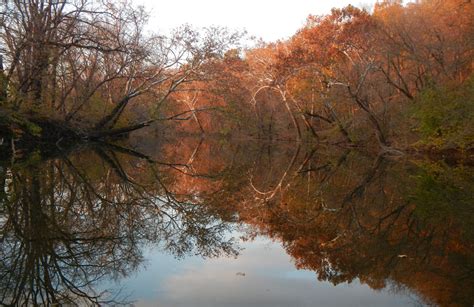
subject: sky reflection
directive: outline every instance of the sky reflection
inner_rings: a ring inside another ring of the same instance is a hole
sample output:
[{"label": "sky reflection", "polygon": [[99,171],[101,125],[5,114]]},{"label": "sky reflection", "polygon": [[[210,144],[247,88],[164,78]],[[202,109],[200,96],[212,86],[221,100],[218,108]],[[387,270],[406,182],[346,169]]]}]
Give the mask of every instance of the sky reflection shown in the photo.
[{"label": "sky reflection", "polygon": [[149,250],[145,256],[149,260],[145,268],[128,279],[122,280],[118,286],[126,289],[136,306],[170,306],[174,307],[187,306],[224,306],[228,307],[247,306],[277,307],[282,306],[414,306],[420,304],[413,294],[403,292],[398,294],[388,289],[377,291],[357,282],[335,286],[328,282],[318,281],[315,273],[307,270],[297,270],[289,257],[278,243],[264,238],[258,238],[253,241],[239,243],[244,249],[238,258],[203,259],[199,257],[189,257],[179,260],[156,249]]}]

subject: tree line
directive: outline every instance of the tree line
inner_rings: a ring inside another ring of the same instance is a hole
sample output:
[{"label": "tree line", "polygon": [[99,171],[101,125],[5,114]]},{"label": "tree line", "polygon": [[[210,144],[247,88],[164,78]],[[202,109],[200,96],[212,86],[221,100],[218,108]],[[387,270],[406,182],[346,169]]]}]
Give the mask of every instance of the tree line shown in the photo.
[{"label": "tree line", "polygon": [[[270,43],[259,42],[253,48],[241,49],[238,44],[243,35],[220,28],[209,28],[199,32],[188,26],[181,27],[168,36],[149,34],[144,30],[148,17],[143,8],[135,7],[129,2],[74,0],[63,1],[43,0],[30,1],[10,0],[1,3],[0,40],[3,62],[0,97],[0,116],[3,126],[20,125],[33,134],[54,130],[56,138],[72,135],[88,139],[104,138],[124,134],[147,126],[160,119],[174,120],[173,131],[246,136],[268,139],[314,140],[354,145],[373,144],[384,151],[395,152],[417,142],[424,146],[446,149],[472,149],[473,81],[472,75],[474,48],[473,4],[469,1],[453,0],[423,0],[404,5],[400,0],[378,1],[371,11],[350,6],[332,10],[330,14],[308,17],[306,24],[287,40]],[[26,116],[33,126],[11,115],[12,110]]]},{"label": "tree line", "polygon": [[408,144],[416,143],[441,148],[472,148],[473,91],[473,5],[468,1],[450,0],[446,1],[424,0],[403,5],[401,1],[378,1],[371,12],[351,6],[332,10],[330,14],[319,16],[309,16],[305,26],[297,31],[290,39],[273,43],[263,43],[243,52],[228,52],[222,60],[212,63],[209,74],[219,75],[203,94],[191,98],[195,106],[220,105],[224,114],[199,114],[201,123],[187,128],[190,132],[198,126],[200,130],[207,119],[207,131],[225,128],[223,133],[244,130],[248,134],[268,139],[276,138],[341,142],[354,145],[372,143],[383,150],[406,149]]}]

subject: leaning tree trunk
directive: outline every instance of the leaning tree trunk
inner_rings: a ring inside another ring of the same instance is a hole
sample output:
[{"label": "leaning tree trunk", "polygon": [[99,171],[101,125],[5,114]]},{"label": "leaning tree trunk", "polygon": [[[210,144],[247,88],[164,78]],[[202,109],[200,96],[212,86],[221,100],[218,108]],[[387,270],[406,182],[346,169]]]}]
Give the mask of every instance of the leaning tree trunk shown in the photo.
[{"label": "leaning tree trunk", "polygon": [[301,130],[297,120],[291,109],[287,100],[284,94],[282,94],[283,101],[286,108],[294,126],[296,130],[297,134],[297,139],[299,142],[302,138]]}]

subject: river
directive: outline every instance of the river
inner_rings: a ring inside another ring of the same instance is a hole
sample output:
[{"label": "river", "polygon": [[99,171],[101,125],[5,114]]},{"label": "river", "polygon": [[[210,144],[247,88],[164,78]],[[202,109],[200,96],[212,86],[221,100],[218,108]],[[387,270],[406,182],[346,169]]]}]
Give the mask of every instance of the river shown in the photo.
[{"label": "river", "polygon": [[0,275],[0,296],[2,304],[19,305],[40,304],[170,306],[471,306],[474,302],[474,205],[474,172],[472,164],[455,161],[403,156],[393,157],[379,156],[359,150],[328,146],[282,142],[233,141],[209,138],[178,138],[160,141],[136,138],[130,141],[113,144],[85,144],[49,151],[41,150],[2,156],[0,163]]}]

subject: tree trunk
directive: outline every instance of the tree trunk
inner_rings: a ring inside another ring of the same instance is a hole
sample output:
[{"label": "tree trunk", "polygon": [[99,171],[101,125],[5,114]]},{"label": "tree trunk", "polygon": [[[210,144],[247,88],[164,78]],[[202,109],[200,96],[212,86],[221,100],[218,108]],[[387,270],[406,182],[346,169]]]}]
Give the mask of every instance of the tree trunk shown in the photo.
[{"label": "tree trunk", "polygon": [[286,108],[289,114],[293,124],[296,130],[297,134],[297,140],[300,141],[302,137],[301,136],[301,130],[298,123],[296,118],[292,111],[284,94],[283,93],[282,97]]}]

